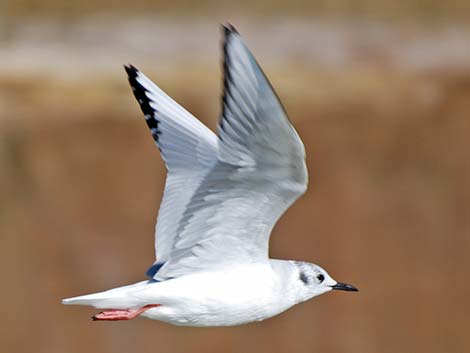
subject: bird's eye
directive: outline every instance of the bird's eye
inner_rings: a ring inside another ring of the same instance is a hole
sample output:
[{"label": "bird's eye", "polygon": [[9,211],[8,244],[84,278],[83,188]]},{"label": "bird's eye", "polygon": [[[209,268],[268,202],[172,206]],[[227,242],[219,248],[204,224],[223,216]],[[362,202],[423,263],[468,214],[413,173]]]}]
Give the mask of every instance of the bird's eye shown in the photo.
[{"label": "bird's eye", "polygon": [[317,277],[317,279],[320,283],[323,282],[325,278],[323,274],[318,274]]}]

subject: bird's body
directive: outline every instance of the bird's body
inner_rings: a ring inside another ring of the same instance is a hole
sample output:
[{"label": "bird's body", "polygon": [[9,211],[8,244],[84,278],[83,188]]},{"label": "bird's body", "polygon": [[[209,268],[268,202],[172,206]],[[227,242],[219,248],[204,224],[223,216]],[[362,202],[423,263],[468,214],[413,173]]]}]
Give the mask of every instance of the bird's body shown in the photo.
[{"label": "bird's body", "polygon": [[304,262],[268,259],[269,236],[276,222],[286,209],[306,190],[308,180],[304,147],[266,77],[234,28],[225,26],[223,112],[217,136],[169,97],[133,66],[126,67],[131,86],[145,116],[146,121],[166,163],[168,172],[162,204],[158,214],[156,232],[156,261],[147,272],[150,280],[102,292],[63,300],[64,304],[89,305],[106,310],[94,316],[94,320],[128,320],[139,315],[177,325],[194,326],[232,326],[265,319],[281,313],[296,304],[333,289],[357,290],[351,286],[336,282],[319,266]]},{"label": "bird's body", "polygon": [[105,308],[126,309],[130,307],[142,307],[154,303],[159,303],[158,307],[151,308],[142,313],[141,316],[177,325],[192,326],[232,326],[265,319],[276,315],[288,309],[298,303],[310,298],[309,294],[302,290],[303,283],[299,279],[299,269],[297,262],[272,259],[264,263],[244,264],[224,269],[200,272],[161,282],[149,280],[99,293],[73,298],[73,304],[82,304],[87,305],[91,303],[97,308]]},{"label": "bird's body", "polygon": [[[143,292],[144,295],[161,297],[162,306],[146,311],[142,316],[178,325],[193,326],[232,326],[260,320],[273,316],[287,309],[286,303],[282,303],[276,300],[278,294],[282,293],[282,283],[268,264],[258,264],[254,265],[241,265],[227,270],[206,272],[185,276],[155,285],[155,289],[149,288],[148,293]],[[191,288],[190,292],[186,288]]]}]

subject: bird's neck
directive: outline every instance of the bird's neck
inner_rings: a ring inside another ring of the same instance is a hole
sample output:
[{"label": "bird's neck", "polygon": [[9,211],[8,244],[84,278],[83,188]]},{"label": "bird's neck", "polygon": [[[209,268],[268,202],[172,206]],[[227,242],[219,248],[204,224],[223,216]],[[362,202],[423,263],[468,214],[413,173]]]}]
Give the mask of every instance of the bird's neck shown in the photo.
[{"label": "bird's neck", "polygon": [[276,275],[278,282],[278,289],[285,300],[287,304],[291,305],[291,306],[304,301],[310,298],[303,287],[301,282],[299,279],[299,272],[295,262],[290,260],[286,260],[270,259],[271,266]]}]

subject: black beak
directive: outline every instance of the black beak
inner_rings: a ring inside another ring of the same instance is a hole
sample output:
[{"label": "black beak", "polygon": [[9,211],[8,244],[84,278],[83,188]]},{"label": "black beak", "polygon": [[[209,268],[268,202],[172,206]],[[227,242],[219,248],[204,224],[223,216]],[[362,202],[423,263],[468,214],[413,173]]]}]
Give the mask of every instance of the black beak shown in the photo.
[{"label": "black beak", "polygon": [[330,287],[334,290],[352,291],[357,292],[358,290],[357,288],[349,284],[348,284],[337,282],[337,284],[333,286]]}]

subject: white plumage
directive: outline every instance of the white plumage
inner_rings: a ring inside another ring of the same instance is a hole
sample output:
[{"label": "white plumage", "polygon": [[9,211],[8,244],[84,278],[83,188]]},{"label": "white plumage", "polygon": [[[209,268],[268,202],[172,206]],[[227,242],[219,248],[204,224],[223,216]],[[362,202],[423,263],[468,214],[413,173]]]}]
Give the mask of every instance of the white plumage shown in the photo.
[{"label": "white plumage", "polygon": [[274,225],[287,208],[306,190],[308,181],[304,147],[298,135],[288,120],[286,114],[268,80],[234,28],[224,26],[224,82],[223,109],[217,136],[131,65],[126,68],[133,91],[143,111],[148,125],[165,161],[168,173],[162,202],[157,219],[156,234],[156,262],[147,273],[154,279],[99,293],[63,300],[65,304],[91,305],[98,308],[113,309],[97,315],[94,319],[113,320],[133,318],[137,314],[180,325],[213,326],[234,325],[267,318],[277,314],[300,302],[333,289],[355,290],[354,287],[336,282],[320,266],[294,261],[270,260],[268,256],[269,237]]}]

